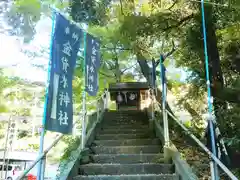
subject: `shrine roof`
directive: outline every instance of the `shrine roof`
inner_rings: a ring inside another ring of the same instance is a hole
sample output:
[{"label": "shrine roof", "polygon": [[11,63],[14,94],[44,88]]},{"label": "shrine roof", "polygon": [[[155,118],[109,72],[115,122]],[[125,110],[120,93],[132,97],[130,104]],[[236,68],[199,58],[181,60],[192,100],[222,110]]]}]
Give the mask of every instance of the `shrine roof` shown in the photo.
[{"label": "shrine roof", "polygon": [[147,82],[125,82],[123,83],[115,83],[109,84],[109,89],[110,93],[112,91],[127,90],[145,90],[149,89],[149,86]]}]

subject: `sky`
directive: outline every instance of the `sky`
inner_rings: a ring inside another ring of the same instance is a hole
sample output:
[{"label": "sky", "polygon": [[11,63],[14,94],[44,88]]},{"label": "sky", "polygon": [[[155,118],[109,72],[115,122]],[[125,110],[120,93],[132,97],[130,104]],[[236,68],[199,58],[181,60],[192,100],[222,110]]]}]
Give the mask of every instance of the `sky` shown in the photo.
[{"label": "sky", "polygon": [[[36,27],[36,34],[33,40],[28,44],[24,44],[20,38],[15,36],[10,36],[4,33],[0,33],[0,52],[1,56],[0,63],[0,67],[7,67],[7,74],[11,76],[18,76],[24,79],[32,81],[38,81],[45,82],[47,78],[47,72],[36,67],[33,67],[32,64],[44,65],[46,68],[49,60],[49,55],[45,54],[43,58],[37,58],[31,59],[21,51],[24,50],[28,50],[32,52],[38,52],[42,47],[49,48],[50,44],[51,24],[51,18],[46,18],[41,20],[40,20]],[[0,19],[1,23],[7,26],[2,19]]]}]

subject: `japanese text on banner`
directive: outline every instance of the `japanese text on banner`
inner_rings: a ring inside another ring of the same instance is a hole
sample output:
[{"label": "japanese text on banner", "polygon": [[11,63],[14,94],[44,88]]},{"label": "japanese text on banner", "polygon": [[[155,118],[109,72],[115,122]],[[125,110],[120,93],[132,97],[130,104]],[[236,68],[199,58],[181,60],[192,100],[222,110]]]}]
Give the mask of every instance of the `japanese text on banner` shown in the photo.
[{"label": "japanese text on banner", "polygon": [[80,43],[80,38],[83,32],[79,28],[72,24],[60,14],[57,14],[56,21],[54,36],[53,45],[52,44],[51,65],[52,63],[51,69],[48,103],[47,111],[47,115],[46,130],[68,134],[72,132],[73,122],[73,115],[72,92],[72,81],[74,69],[76,62],[77,54],[79,49]]},{"label": "japanese text on banner", "polygon": [[86,41],[87,45],[86,50],[86,65],[85,63],[86,73],[85,80],[86,86],[86,90],[90,96],[94,96],[97,94],[98,88],[98,72],[100,65],[100,45],[98,40],[93,37],[89,34],[87,34]]}]

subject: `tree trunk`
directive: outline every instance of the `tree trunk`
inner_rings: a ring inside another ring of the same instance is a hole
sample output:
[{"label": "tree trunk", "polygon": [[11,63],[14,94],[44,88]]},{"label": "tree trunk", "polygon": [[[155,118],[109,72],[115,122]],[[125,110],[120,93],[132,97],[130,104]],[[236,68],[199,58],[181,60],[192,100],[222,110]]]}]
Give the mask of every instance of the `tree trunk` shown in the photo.
[{"label": "tree trunk", "polygon": [[240,101],[240,89],[234,88],[226,88],[218,87],[218,85],[215,85],[215,92],[214,96],[217,98],[223,100],[221,101],[226,101],[232,103],[238,103],[239,105]]},{"label": "tree trunk", "polygon": [[114,76],[115,74],[116,82],[119,83],[121,82],[121,72],[119,63],[118,54],[116,50],[116,46],[113,51],[113,56],[115,60],[115,65],[114,66],[115,72]]},{"label": "tree trunk", "polygon": [[[205,5],[205,13],[207,38],[207,42],[209,66],[209,75],[211,86],[211,93],[214,98],[213,101],[214,108],[217,119],[220,120],[221,118],[220,112],[224,109],[226,109],[227,105],[225,101],[218,98],[217,93],[218,95],[219,90],[222,91],[224,87],[223,73],[222,72],[219,53],[217,45],[217,39],[215,25],[214,26],[215,21],[213,13],[212,6],[210,5]],[[202,31],[202,25],[201,27],[201,33]]]},{"label": "tree trunk", "polygon": [[[151,75],[150,77],[151,71],[151,70],[149,66],[148,65],[146,58],[140,53],[138,53],[137,56],[137,61],[140,67],[141,71],[143,75],[146,79],[149,85],[150,87],[152,83]],[[158,101],[161,106],[162,103],[162,94],[161,90],[157,88],[156,100]],[[166,109],[171,113],[174,115],[174,114],[170,107],[168,103],[166,101]]]},{"label": "tree trunk", "polygon": [[121,82],[121,73],[119,64],[118,59],[119,58],[116,58],[115,67],[115,72],[116,82],[119,83]]}]

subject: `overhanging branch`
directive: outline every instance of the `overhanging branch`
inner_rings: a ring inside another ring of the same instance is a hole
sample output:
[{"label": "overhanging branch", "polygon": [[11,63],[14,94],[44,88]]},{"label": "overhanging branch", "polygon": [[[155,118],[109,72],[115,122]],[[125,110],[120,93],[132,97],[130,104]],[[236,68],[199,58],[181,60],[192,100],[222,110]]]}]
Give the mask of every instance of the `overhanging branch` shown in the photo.
[{"label": "overhanging branch", "polygon": [[[146,79],[149,84],[151,83],[151,80],[149,75],[150,71],[150,69],[147,62],[146,58],[140,53],[142,52],[138,52],[137,54],[136,52],[137,60],[137,61],[140,67],[141,71],[143,75]],[[160,89],[158,87],[157,90],[156,100],[161,104],[162,100],[162,93]],[[168,103],[166,103],[166,109],[173,114],[174,114],[171,109]]]},{"label": "overhanging branch", "polygon": [[175,24],[167,27],[162,30],[164,31],[168,31],[174,28],[176,28],[187,22],[189,20],[193,18],[194,16],[194,14],[192,14],[190,15],[185,17]]},{"label": "overhanging branch", "polygon": [[[173,39],[172,42],[172,50],[165,55],[163,55],[163,59],[165,60],[165,59],[173,54],[176,50],[175,45]],[[155,66],[158,66],[160,62],[160,59],[157,60],[159,61],[157,61]]]},{"label": "overhanging branch", "polygon": [[115,76],[109,75],[106,74],[100,71],[99,72],[100,74],[107,77],[111,78],[115,78]]},{"label": "overhanging branch", "polygon": [[172,5],[168,8],[167,8],[170,12],[172,8],[177,4],[178,0],[175,0]]},{"label": "overhanging branch", "polygon": [[127,48],[114,48],[106,47],[106,46],[100,49],[112,50],[117,49],[115,50],[119,50],[126,51],[124,50],[128,51],[131,51],[133,49]]},{"label": "overhanging branch", "polygon": [[122,15],[125,16],[124,12],[123,11],[123,5],[122,0],[120,0],[120,6]]},{"label": "overhanging branch", "polygon": [[122,71],[121,70],[121,74],[122,74],[126,71],[134,67],[134,65],[135,67],[137,63],[136,63],[130,67],[127,68]]}]

